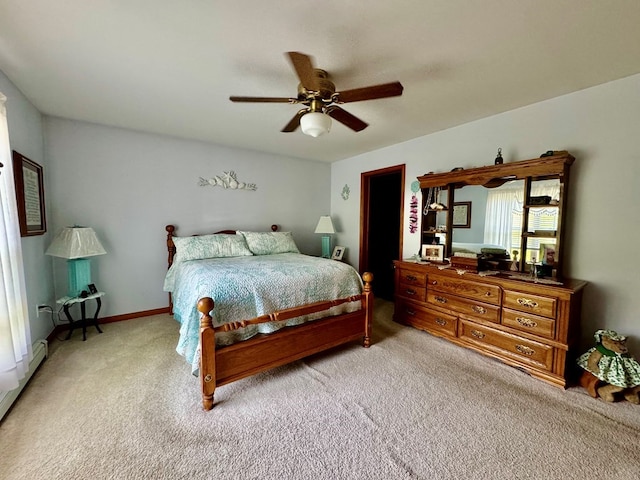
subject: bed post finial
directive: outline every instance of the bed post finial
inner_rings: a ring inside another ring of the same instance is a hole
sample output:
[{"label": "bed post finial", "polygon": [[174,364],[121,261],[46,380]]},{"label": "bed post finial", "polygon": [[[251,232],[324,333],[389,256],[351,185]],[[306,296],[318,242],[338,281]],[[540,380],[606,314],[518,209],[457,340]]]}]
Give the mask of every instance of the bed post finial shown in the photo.
[{"label": "bed post finial", "polygon": [[371,291],[371,283],[373,280],[373,274],[369,272],[364,272],[362,276],[364,283],[364,290],[367,291]]},{"label": "bed post finial", "polygon": [[278,225],[274,224],[272,226],[271,224],[271,229],[274,233],[275,232],[278,230]]},{"label": "bed post finial", "polygon": [[209,321],[211,321],[210,313],[213,309],[215,304],[212,298],[208,297],[202,297],[198,302],[197,307],[199,311],[203,316],[203,318],[208,317]]}]

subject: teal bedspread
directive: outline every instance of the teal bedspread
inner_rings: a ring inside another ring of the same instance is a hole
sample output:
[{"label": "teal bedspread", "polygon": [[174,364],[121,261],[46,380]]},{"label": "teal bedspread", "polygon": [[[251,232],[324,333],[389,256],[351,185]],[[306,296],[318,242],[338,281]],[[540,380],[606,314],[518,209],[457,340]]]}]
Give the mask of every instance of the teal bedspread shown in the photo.
[{"label": "teal bedspread", "polygon": [[[197,300],[206,296],[213,298],[215,305],[213,312],[214,327],[228,322],[249,319],[283,309],[321,301],[337,299],[360,294],[362,290],[362,282],[358,273],[349,265],[342,262],[294,253],[281,254],[186,261],[172,265],[166,276],[164,290],[172,292],[174,317],[181,324],[179,341],[176,349],[192,366],[192,371],[197,373],[200,358],[199,335],[199,323],[200,315],[197,309]],[[232,332],[216,334],[216,345],[226,345],[249,338],[259,333],[270,333],[286,326],[295,325],[325,316],[354,311],[360,308],[360,301],[346,303],[325,312],[283,321],[254,325]]]}]

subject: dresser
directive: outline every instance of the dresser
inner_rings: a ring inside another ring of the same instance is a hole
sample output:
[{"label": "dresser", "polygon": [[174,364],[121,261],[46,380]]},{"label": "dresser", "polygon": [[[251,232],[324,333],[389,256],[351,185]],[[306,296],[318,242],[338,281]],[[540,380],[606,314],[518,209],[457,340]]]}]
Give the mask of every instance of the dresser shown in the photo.
[{"label": "dresser", "polygon": [[574,382],[576,352],[579,330],[583,289],[587,282],[568,279],[558,280],[526,281],[521,273],[503,272],[492,274],[474,273],[431,263],[420,263],[412,261],[394,261],[395,273],[395,321],[436,335],[456,344],[495,358],[548,383],[564,388]]}]

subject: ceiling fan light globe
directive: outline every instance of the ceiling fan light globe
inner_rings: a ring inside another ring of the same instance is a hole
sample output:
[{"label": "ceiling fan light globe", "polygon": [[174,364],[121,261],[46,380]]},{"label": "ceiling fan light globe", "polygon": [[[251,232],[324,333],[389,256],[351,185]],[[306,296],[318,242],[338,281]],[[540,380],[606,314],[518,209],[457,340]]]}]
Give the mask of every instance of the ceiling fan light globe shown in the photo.
[{"label": "ceiling fan light globe", "polygon": [[318,112],[309,112],[302,116],[300,120],[300,126],[303,133],[313,137],[317,137],[329,132],[332,124],[331,117],[324,113]]}]

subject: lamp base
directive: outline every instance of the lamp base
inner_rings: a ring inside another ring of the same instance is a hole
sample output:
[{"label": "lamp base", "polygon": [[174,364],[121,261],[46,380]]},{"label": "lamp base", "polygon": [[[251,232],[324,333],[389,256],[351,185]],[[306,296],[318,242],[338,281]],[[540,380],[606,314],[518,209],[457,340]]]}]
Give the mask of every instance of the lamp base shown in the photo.
[{"label": "lamp base", "polygon": [[326,236],[322,236],[322,257],[325,258],[330,258],[331,256],[331,237],[328,235],[324,235]]},{"label": "lamp base", "polygon": [[76,259],[70,259],[67,261],[68,269],[68,297],[78,297],[83,290],[88,290],[88,286],[91,282],[90,260],[85,258],[80,258]]}]

